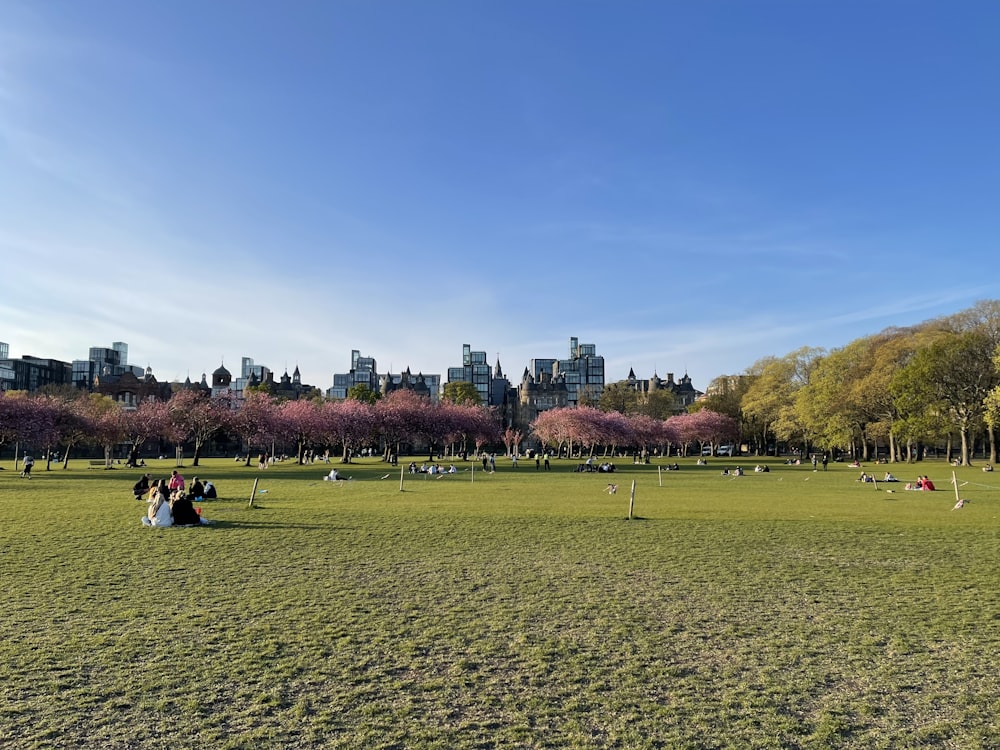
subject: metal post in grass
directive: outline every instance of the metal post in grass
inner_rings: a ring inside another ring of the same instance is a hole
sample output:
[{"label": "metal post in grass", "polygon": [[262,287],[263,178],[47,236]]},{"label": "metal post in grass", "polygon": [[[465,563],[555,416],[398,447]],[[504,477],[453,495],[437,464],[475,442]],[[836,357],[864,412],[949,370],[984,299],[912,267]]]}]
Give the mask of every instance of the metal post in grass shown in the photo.
[{"label": "metal post in grass", "polygon": [[633,517],[634,503],[636,482],[633,478],[631,486],[630,500],[629,507],[628,520],[632,520]]},{"label": "metal post in grass", "polygon": [[957,479],[956,473],[953,470],[952,475],[952,481],[955,491],[956,503],[961,503],[961,501]]},{"label": "metal post in grass", "polygon": [[658,465],[658,476],[659,486],[662,487],[662,467]]},{"label": "metal post in grass", "polygon": [[259,480],[259,477],[256,477],[253,486],[251,494],[248,505],[248,507],[252,507],[257,489]]},{"label": "metal post in grass", "polygon": [[401,464],[400,469],[401,473],[400,478],[400,486],[398,490],[403,491],[404,474],[405,472],[404,468]]},{"label": "metal post in grass", "polygon": [[471,466],[471,482],[474,483],[475,468],[475,464],[474,462]]}]

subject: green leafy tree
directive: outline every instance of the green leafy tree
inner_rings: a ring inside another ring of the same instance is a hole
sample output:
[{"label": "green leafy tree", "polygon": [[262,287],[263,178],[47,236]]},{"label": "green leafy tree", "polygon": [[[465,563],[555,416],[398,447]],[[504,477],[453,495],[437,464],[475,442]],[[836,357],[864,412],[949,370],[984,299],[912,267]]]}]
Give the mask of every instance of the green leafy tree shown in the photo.
[{"label": "green leafy tree", "polygon": [[599,399],[599,408],[606,412],[617,412],[623,414],[633,414],[637,413],[640,401],[638,392],[629,386],[625,381],[606,384]]},{"label": "green leafy tree", "polygon": [[473,383],[466,381],[455,381],[444,384],[442,398],[444,401],[458,405],[467,405],[478,406],[482,404],[482,400],[479,392]]},{"label": "green leafy tree", "polygon": [[373,390],[366,384],[362,383],[358,383],[348,389],[347,394],[347,399],[361,402],[373,405],[379,400],[380,396],[378,392]]},{"label": "green leafy tree", "polygon": [[637,413],[663,421],[679,413],[683,413],[684,409],[680,406],[676,397],[672,391],[664,389],[649,392],[640,401],[637,407]]},{"label": "green leafy tree", "polygon": [[956,431],[960,439],[960,463],[967,466],[970,462],[970,438],[974,431],[982,427],[986,413],[986,399],[999,382],[993,360],[995,349],[989,336],[980,331],[973,330],[965,333],[941,333],[932,344],[916,352],[911,361],[897,373],[891,386],[904,424],[900,429],[908,432],[923,431],[946,425]]},{"label": "green leafy tree", "polygon": [[758,437],[765,446],[772,437],[787,442],[807,439],[807,432],[796,411],[795,400],[797,392],[808,383],[810,373],[823,353],[821,349],[804,347],[779,358],[771,357],[760,360],[752,366],[748,374],[752,380],[741,402],[742,411],[758,425]]}]

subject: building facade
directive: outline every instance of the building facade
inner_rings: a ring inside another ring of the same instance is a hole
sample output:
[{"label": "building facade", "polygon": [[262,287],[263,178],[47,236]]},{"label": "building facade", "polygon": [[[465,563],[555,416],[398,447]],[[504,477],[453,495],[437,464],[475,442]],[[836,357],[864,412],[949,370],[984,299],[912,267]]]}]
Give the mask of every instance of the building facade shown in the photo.
[{"label": "building facade", "polygon": [[351,366],[348,373],[334,373],[332,387],[327,390],[327,398],[342,400],[346,398],[349,391],[352,387],[359,385],[365,385],[374,393],[379,392],[379,379],[376,361],[373,357],[362,357],[359,350],[352,350],[351,357]]},{"label": "building facade", "polygon": [[472,351],[470,344],[463,344],[463,365],[456,367],[448,367],[447,372],[447,383],[468,382],[474,386],[480,398],[480,405],[494,405],[492,398],[493,372],[491,367],[487,362],[487,356],[485,351]]}]

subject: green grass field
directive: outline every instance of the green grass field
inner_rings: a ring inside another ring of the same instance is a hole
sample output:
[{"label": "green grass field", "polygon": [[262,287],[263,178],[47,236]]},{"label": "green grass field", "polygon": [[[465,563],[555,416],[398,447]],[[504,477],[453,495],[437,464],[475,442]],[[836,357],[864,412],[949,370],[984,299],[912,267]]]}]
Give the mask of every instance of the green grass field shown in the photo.
[{"label": "green grass field", "polygon": [[[0,746],[10,748],[89,747],[98,748],[998,748],[1000,738],[1000,475],[957,469],[967,507],[955,511],[950,467],[936,462],[890,467],[904,481],[926,472],[937,482],[936,493],[856,483],[857,470],[833,463],[827,472],[772,463],[771,473],[753,474],[754,460],[714,459],[704,468],[690,460],[674,473],[620,461],[616,475],[572,473],[575,462],[557,461],[549,474],[500,460],[497,474],[463,472],[442,478],[401,477],[374,460],[346,466],[349,483],[320,481],[329,466],[279,464],[263,472],[224,460],[205,461],[196,473],[216,481],[222,498],[201,504],[212,527],[147,529],[138,521],[145,507],[130,496],[138,470],[46,470],[37,465],[32,481],[21,480],[8,460],[0,474],[0,691]],[[751,471],[742,478],[722,478],[719,469],[739,463]],[[634,518],[626,521],[632,480],[636,483]],[[154,476],[167,476],[173,461],[151,465]],[[247,506],[254,477],[263,491]]]}]

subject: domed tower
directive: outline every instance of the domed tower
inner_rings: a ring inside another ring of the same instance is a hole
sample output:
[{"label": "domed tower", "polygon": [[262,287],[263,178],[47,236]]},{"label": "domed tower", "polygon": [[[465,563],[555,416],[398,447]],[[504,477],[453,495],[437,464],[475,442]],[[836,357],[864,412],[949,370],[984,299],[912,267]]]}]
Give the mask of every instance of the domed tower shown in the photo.
[{"label": "domed tower", "polygon": [[231,389],[232,379],[232,374],[222,364],[218,369],[213,372],[212,377],[212,395],[218,395],[227,392]]}]

